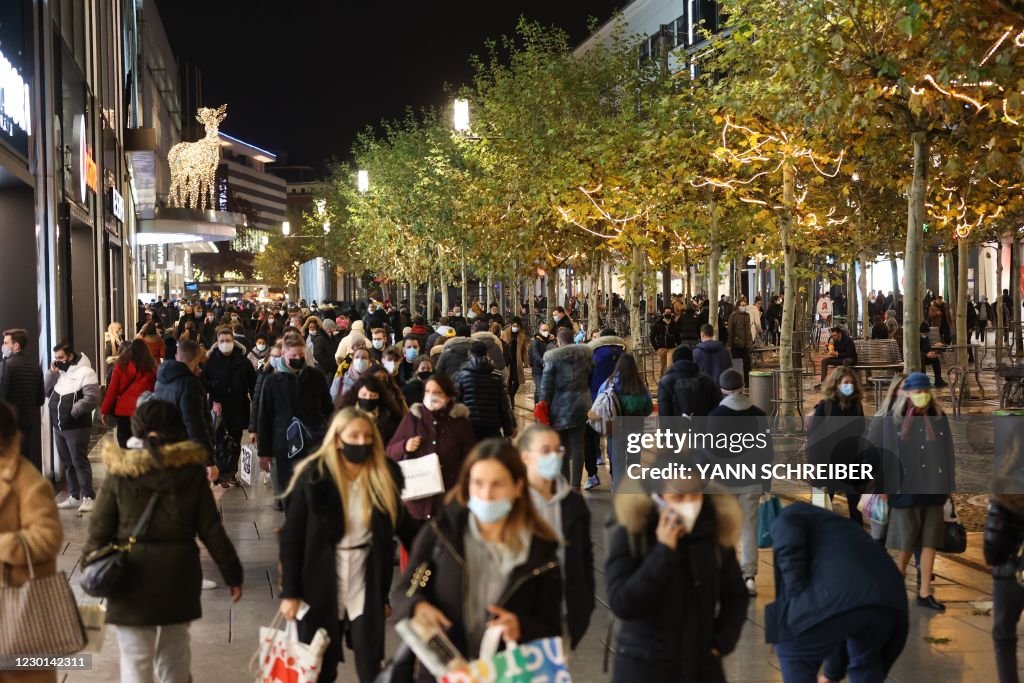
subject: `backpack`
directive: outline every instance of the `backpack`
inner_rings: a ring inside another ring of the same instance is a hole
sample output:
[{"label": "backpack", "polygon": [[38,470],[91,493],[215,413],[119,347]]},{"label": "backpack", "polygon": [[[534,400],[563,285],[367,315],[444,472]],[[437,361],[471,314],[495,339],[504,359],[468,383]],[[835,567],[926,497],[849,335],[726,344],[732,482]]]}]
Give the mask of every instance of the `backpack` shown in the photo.
[{"label": "backpack", "polygon": [[614,374],[602,385],[592,404],[591,412],[599,417],[589,422],[591,428],[601,434],[607,434],[607,424],[622,414],[619,399],[614,390]]}]

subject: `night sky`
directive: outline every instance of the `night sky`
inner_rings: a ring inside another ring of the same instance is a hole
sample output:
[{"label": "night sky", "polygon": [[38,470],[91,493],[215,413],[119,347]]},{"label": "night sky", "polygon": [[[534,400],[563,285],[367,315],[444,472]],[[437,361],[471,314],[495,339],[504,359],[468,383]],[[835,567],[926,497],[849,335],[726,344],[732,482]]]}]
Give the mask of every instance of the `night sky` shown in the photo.
[{"label": "night sky", "polygon": [[588,17],[606,21],[627,0],[522,0],[483,2],[478,0],[360,1],[348,0],[156,0],[161,17],[177,58],[197,65],[202,72],[205,105],[229,104],[229,113],[223,131],[283,156],[281,163],[319,165],[330,157],[348,158],[355,134],[369,125],[402,116],[406,106],[445,105],[444,84],[460,85],[470,80],[469,55],[483,53],[485,40],[513,32],[519,16],[564,28],[576,44],[587,36]]}]

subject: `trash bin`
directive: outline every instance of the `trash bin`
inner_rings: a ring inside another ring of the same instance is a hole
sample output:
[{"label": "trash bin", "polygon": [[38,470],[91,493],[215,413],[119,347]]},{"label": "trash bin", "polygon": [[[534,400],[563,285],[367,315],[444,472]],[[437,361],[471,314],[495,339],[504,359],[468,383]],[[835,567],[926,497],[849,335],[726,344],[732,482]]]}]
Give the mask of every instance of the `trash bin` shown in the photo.
[{"label": "trash bin", "polygon": [[762,410],[768,415],[772,414],[774,407],[772,402],[773,396],[773,373],[769,371],[751,371],[749,377],[749,397],[753,404]]}]

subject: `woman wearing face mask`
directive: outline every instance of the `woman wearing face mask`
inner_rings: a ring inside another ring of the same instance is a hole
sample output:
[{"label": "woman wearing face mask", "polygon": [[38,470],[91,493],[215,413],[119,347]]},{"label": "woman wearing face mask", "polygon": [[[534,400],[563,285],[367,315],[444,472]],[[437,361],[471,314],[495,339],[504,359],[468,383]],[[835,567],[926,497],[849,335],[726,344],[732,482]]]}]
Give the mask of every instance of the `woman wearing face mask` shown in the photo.
[{"label": "woman wearing face mask", "polygon": [[281,592],[281,614],[289,619],[296,619],[302,601],[311,607],[297,623],[300,639],[308,644],[320,627],[326,630],[330,639],[318,681],[324,683],[336,680],[339,661],[343,659],[341,643],[346,641],[353,652],[359,682],[371,683],[380,672],[385,640],[385,622],[391,612],[389,602],[393,568],[393,538],[397,535],[405,544],[412,543],[416,528],[403,512],[399,494],[404,484],[400,468],[386,458],[380,434],[367,415],[351,407],[339,411],[330,423],[321,448],[300,465],[286,494],[290,497],[289,513],[280,532]]},{"label": "woman wearing face mask", "polygon": [[351,391],[341,395],[335,403],[336,410],[352,407],[358,408],[372,417],[385,443],[389,443],[402,419],[403,413],[399,406],[395,405],[393,398],[378,378],[368,374],[358,381]]},{"label": "woman wearing face mask", "polygon": [[394,384],[400,389],[404,382],[400,377],[400,373],[402,358],[402,353],[395,348],[388,348],[382,354],[382,359],[381,364],[387,371]]},{"label": "woman wearing face mask", "polygon": [[359,347],[353,351],[351,364],[348,368],[344,375],[340,377],[336,376],[331,389],[331,395],[336,401],[338,397],[350,391],[371,366],[370,352],[364,347]]},{"label": "woman wearing face mask", "polygon": [[376,377],[393,404],[399,411],[399,418],[403,418],[408,411],[408,406],[405,401],[401,388],[395,378],[384,365],[371,365],[367,375]]},{"label": "woman wearing face mask", "polygon": [[429,356],[422,355],[413,360],[415,370],[414,375],[402,386],[402,392],[407,405],[411,406],[416,403],[422,403],[424,395],[424,390],[425,382],[433,373],[433,362]]},{"label": "woman wearing face mask", "polygon": [[[333,368],[335,364],[329,338],[323,330],[323,326],[320,318],[316,316],[310,316],[305,322],[302,332],[303,336],[307,343],[307,347],[313,356],[316,366],[322,370],[326,368]],[[333,378],[333,370],[329,377]]]},{"label": "woman wearing face mask", "polygon": [[921,549],[918,571],[919,580],[917,602],[918,606],[942,612],[946,608],[931,595],[931,581],[936,551],[943,548],[945,530],[943,508],[948,496],[955,488],[954,453],[950,428],[944,412],[935,400],[927,375],[915,371],[904,381],[901,395],[894,404],[891,416],[886,419],[883,428],[882,465],[890,513],[886,548],[900,551],[896,564],[903,574],[916,547]]},{"label": "woman wearing face mask", "polygon": [[[839,367],[828,377],[822,388],[824,397],[815,407],[808,432],[807,451],[808,462],[815,464],[859,464],[862,460],[862,440],[866,427],[862,402],[863,394],[857,373],[847,367]],[[838,492],[846,493],[850,519],[859,525],[863,525],[863,516],[857,508],[860,497],[858,489],[863,483],[860,479],[819,481],[811,482],[814,486],[827,489],[830,499]]]},{"label": "woman wearing face mask", "polygon": [[[456,391],[452,382],[446,375],[433,375],[425,381],[423,402],[412,405],[387,446],[388,457],[396,461],[414,458],[436,453],[440,461],[442,478],[447,492],[455,485],[462,465],[476,442],[468,410],[463,404],[455,402]],[[407,502],[406,507],[414,518],[422,520],[429,519],[440,511],[443,497],[439,496]]]},{"label": "woman wearing face mask", "polygon": [[642,491],[622,492],[614,498],[617,524],[611,534],[606,562],[607,594],[612,613],[621,620],[612,679],[613,683],[725,682],[722,659],[735,649],[744,623],[749,597],[735,556],[742,516],[734,497],[727,495],[703,495],[700,481],[666,481],[658,503]]},{"label": "woman wearing face mask", "polygon": [[539,515],[561,538],[558,553],[565,589],[565,603],[563,611],[571,648],[575,649],[587,630],[595,603],[595,583],[593,567],[593,553],[590,529],[590,512],[581,494],[572,490],[561,473],[564,454],[557,431],[548,426],[535,424],[525,430],[518,440],[519,451],[527,469],[529,488],[533,504]]},{"label": "woman wearing face mask", "polygon": [[255,370],[260,371],[267,364],[270,353],[270,349],[267,343],[267,339],[265,334],[258,334],[255,339],[255,343],[252,349],[246,357],[250,362]]},{"label": "woman wearing face mask", "polygon": [[[454,645],[469,659],[477,658],[482,636],[488,626],[503,626],[505,638],[521,642],[562,635],[562,578],[558,560],[557,534],[536,514],[527,487],[527,474],[516,448],[496,438],[480,442],[464,465],[456,486],[449,492],[444,509],[417,537],[410,556],[410,567],[400,583],[396,610],[401,617],[417,617],[445,630]],[[420,671],[420,683],[432,680],[428,672]]]},{"label": "woman wearing face mask", "polygon": [[534,336],[530,346],[529,355],[532,367],[532,376],[535,386],[535,394],[534,398],[535,402],[539,402],[539,390],[544,367],[543,356],[550,349],[555,347],[555,337],[550,331],[550,326],[546,323],[541,322],[538,327],[538,331]]},{"label": "woman wearing face mask", "polygon": [[508,378],[507,382],[510,398],[514,406],[516,393],[525,380],[524,368],[530,367],[529,350],[529,341],[519,317],[513,317],[510,326],[499,335],[504,347],[505,365],[508,370]]}]

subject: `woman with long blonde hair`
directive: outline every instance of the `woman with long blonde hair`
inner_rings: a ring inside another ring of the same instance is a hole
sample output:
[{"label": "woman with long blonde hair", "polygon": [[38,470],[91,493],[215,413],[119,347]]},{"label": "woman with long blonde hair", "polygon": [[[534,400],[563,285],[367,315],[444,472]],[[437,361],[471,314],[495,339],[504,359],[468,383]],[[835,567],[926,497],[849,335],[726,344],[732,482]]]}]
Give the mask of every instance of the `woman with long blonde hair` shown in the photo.
[{"label": "woman with long blonde hair", "polygon": [[295,619],[302,601],[311,607],[298,623],[299,637],[308,644],[318,629],[325,628],[331,640],[323,661],[320,683],[336,680],[337,666],[343,657],[341,642],[344,637],[355,653],[355,666],[360,682],[372,682],[379,673],[384,655],[385,621],[390,614],[389,595],[393,570],[393,538],[397,535],[408,547],[415,536],[416,524],[405,513],[399,496],[404,484],[400,468],[386,457],[383,441],[371,417],[356,408],[344,408],[333,417],[319,450],[301,463],[282,497],[289,498],[288,514],[280,535],[280,558],[282,570],[281,612],[287,619]]},{"label": "woman with long blonde hair", "polygon": [[[517,449],[501,439],[488,439],[478,443],[464,463],[457,485],[447,494],[447,505],[419,534],[411,552],[409,570],[400,583],[399,616],[416,618],[446,630],[453,644],[470,659],[478,656],[482,635],[488,626],[502,626],[506,639],[521,642],[562,635],[562,578],[558,560],[558,535],[539,517],[530,497],[527,471]],[[429,675],[421,672],[420,681],[430,680]]]}]

